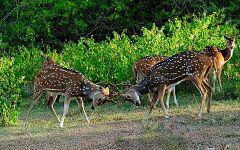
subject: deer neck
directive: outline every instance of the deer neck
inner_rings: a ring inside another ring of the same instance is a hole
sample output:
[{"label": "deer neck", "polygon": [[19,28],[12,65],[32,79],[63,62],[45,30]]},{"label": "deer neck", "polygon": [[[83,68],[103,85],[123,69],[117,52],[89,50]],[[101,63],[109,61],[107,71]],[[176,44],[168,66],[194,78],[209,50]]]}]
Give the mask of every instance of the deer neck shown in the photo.
[{"label": "deer neck", "polygon": [[78,93],[76,93],[76,96],[86,97],[92,99],[93,99],[95,95],[98,91],[99,85],[97,85],[86,79],[84,79],[81,83],[80,81],[79,90],[78,88]]},{"label": "deer neck", "polygon": [[220,51],[222,54],[224,58],[224,61],[225,63],[232,57],[233,53],[233,49],[231,49],[227,47],[223,50],[220,50]]},{"label": "deer neck", "polygon": [[153,86],[153,83],[152,83],[148,81],[147,82],[148,77],[145,77],[143,80],[136,85],[132,87],[141,95],[146,94],[153,92],[155,92],[157,89],[157,87]]}]

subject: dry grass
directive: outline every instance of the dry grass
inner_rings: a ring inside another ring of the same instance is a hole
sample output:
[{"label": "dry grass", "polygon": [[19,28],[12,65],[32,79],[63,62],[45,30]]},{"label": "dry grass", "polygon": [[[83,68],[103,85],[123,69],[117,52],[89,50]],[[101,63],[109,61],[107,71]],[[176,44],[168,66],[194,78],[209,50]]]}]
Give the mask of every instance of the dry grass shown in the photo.
[{"label": "dry grass", "polygon": [[[168,112],[170,115],[170,119],[164,119],[159,103],[147,121],[143,119],[148,110],[148,107],[142,108],[137,108],[128,102],[122,105],[115,105],[111,103],[99,107],[94,111],[90,109],[90,103],[85,103],[85,108],[91,124],[87,124],[84,120],[76,102],[72,100],[63,128],[59,128],[57,123],[51,112],[47,109],[46,104],[43,104],[44,100],[40,100],[35,106],[31,114],[27,128],[22,128],[31,99],[25,100],[21,109],[18,123],[14,124],[9,127],[4,127],[0,128],[0,149],[129,149],[133,150],[138,149],[212,149],[240,149],[240,104],[239,100],[231,101],[213,101],[212,106],[212,112],[209,114],[204,112],[202,120],[196,117],[200,104],[200,96],[178,96],[180,106],[178,107],[171,103]],[[61,99],[60,103],[55,104],[56,114],[62,114],[63,108],[63,102]]]}]

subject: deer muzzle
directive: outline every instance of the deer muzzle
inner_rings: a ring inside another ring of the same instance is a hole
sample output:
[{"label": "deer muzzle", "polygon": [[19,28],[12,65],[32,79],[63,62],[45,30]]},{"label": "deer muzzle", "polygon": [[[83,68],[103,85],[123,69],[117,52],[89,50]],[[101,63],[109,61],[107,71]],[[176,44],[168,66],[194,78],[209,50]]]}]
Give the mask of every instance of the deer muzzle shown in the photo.
[{"label": "deer muzzle", "polygon": [[141,104],[138,100],[136,103],[136,107],[137,105],[139,107]]},{"label": "deer muzzle", "polygon": [[95,110],[95,108],[92,104],[91,109],[94,110]]}]

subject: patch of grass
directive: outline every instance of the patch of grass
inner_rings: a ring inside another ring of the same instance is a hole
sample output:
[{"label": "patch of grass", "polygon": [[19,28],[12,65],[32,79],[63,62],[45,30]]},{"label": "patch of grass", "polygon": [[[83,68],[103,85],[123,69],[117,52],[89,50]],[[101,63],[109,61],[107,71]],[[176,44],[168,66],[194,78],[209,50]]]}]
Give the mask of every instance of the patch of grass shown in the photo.
[{"label": "patch of grass", "polygon": [[[238,100],[220,101],[212,101],[212,109],[211,113],[206,113],[206,103],[201,119],[196,117],[200,107],[200,96],[191,94],[185,95],[178,94],[179,107],[174,104],[172,99],[170,99],[169,119],[165,119],[159,102],[157,108],[153,110],[148,120],[143,120],[149,109],[148,105],[138,108],[129,102],[119,105],[108,103],[100,106],[95,110],[91,110],[91,102],[84,100],[85,109],[88,117],[91,123],[86,123],[83,118],[82,113],[74,99],[71,100],[70,107],[65,120],[63,128],[58,128],[59,124],[49,110],[44,102],[44,96],[37,102],[32,111],[29,120],[28,126],[25,128],[22,127],[25,120],[29,106],[31,102],[31,97],[23,100],[23,104],[21,108],[18,122],[8,127],[4,127],[0,128],[0,149],[20,149],[27,147],[34,149],[124,149],[142,149],[146,148],[151,149],[205,149],[211,147],[215,147],[215,149],[222,149],[227,146],[231,149],[236,149],[240,146],[238,141],[239,137],[240,103]],[[63,96],[59,103],[55,103],[54,108],[60,118],[63,112]],[[167,99],[165,95],[164,100]]]}]

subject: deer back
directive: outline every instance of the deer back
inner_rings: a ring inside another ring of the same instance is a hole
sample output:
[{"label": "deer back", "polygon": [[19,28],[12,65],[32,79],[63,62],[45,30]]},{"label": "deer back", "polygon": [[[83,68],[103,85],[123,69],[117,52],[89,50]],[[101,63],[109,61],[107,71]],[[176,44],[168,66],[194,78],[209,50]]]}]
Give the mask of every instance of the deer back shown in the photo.
[{"label": "deer back", "polygon": [[53,59],[47,58],[43,61],[42,68],[43,69],[45,69],[47,65],[52,64],[56,64],[56,61]]},{"label": "deer back", "polygon": [[[211,65],[212,68],[212,63],[210,58],[204,55],[200,52],[194,51],[186,51],[174,55],[163,61],[154,65],[147,76],[138,84],[144,84],[148,86],[148,87],[154,87],[159,85],[160,84],[166,84],[167,86],[180,83],[182,81],[187,80],[191,80],[191,78],[197,78],[202,79],[207,68],[208,70]],[[154,90],[153,90],[150,88],[150,91],[156,91]]]},{"label": "deer back", "polygon": [[40,71],[36,77],[34,83],[34,93],[40,93],[45,91],[54,92],[52,93],[66,94],[70,95],[72,97],[79,97],[77,96],[93,98],[96,94],[98,92],[102,92],[102,95],[109,95],[108,90],[103,89],[102,87],[93,83],[86,78],[83,74],[78,71],[74,69],[70,69],[57,65],[53,64],[49,64],[45,69]]},{"label": "deer back", "polygon": [[213,57],[212,56],[214,57],[214,61],[216,62],[216,67],[221,67],[223,66],[225,61],[224,62],[224,58],[220,50],[217,48],[213,46],[206,46],[203,50],[203,54],[209,57]]},{"label": "deer back", "polygon": [[154,55],[150,56],[146,56],[142,58],[141,58],[134,63],[133,66],[134,77],[137,81],[138,80],[137,78],[137,74],[138,74],[143,78],[145,78],[147,74],[148,74],[150,70],[155,64],[160,62],[168,58],[168,56]]}]

